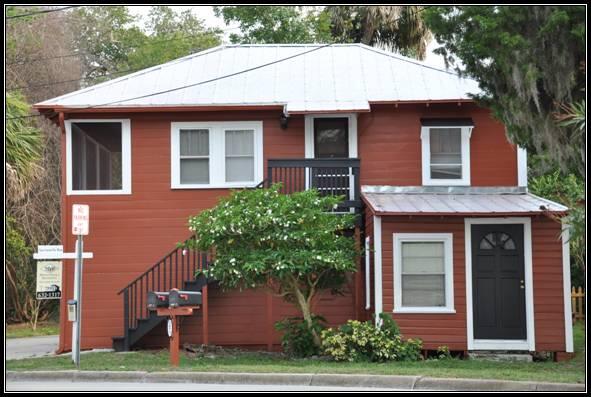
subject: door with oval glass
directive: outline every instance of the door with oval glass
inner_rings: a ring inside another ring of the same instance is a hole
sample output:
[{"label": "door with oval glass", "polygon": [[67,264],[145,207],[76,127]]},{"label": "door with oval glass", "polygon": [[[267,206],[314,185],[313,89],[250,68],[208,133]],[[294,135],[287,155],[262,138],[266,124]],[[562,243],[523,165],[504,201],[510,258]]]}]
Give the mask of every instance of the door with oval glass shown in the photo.
[{"label": "door with oval glass", "polygon": [[523,225],[517,224],[496,224],[494,225],[472,225],[472,267],[473,321],[474,339],[490,339],[523,340],[527,339],[526,318],[524,256],[524,234]]}]

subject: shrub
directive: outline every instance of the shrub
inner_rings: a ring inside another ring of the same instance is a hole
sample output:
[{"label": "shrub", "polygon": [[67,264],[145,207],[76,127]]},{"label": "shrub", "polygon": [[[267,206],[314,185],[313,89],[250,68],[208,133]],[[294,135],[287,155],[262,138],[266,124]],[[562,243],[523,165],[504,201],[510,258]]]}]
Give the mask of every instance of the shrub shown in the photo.
[{"label": "shrub", "polygon": [[442,360],[451,359],[452,357],[449,347],[445,345],[438,347],[436,352],[437,356],[437,359]]},{"label": "shrub", "polygon": [[336,361],[364,361],[379,362],[395,360],[401,361],[406,360],[419,360],[422,346],[422,342],[417,339],[403,340],[396,322],[385,313],[379,315],[382,325],[376,328],[373,321],[362,322],[355,320],[350,320],[337,330],[330,328],[322,332],[322,344],[323,352],[331,357]]},{"label": "shrub", "polygon": [[[314,343],[314,336],[307,324],[302,317],[291,317],[275,323],[275,328],[279,331],[283,332],[281,343],[284,351],[290,355],[296,357],[308,357],[320,354],[320,348]],[[320,316],[313,316],[312,320],[313,324],[312,328],[319,335],[325,327],[325,319]]]}]

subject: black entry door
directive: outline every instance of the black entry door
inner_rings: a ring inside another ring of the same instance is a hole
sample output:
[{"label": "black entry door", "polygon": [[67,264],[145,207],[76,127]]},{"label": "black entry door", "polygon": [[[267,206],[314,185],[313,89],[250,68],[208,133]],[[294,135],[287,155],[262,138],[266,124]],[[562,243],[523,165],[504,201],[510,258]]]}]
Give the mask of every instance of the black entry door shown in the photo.
[{"label": "black entry door", "polygon": [[523,229],[523,225],[501,224],[499,225],[472,225],[472,268],[473,318],[474,339],[526,339],[526,321]]},{"label": "black entry door", "polygon": [[[314,121],[314,157],[323,159],[338,158],[349,158],[349,143],[348,118],[316,118]],[[337,167],[331,167],[329,161],[326,167],[314,167],[312,170],[312,187],[316,188],[321,194],[332,195],[345,195],[348,199],[350,181],[349,178],[349,168]]]}]

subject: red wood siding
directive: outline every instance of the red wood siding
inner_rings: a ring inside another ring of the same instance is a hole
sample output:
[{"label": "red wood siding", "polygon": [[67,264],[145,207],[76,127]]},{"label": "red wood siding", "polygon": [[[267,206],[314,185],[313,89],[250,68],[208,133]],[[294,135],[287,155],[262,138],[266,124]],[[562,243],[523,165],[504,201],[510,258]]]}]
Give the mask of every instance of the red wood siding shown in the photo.
[{"label": "red wood siding", "polygon": [[[291,116],[286,131],[279,127],[280,110],[251,110],[245,111],[108,113],[70,114],[68,118],[131,118],[132,162],[132,195],[106,195],[62,196],[64,249],[74,251],[74,238],[70,234],[71,207],[73,203],[90,205],[90,234],[85,240],[85,250],[94,253],[95,259],[85,261],[84,273],[83,348],[110,347],[112,336],[123,335],[122,298],[115,294],[190,234],[186,226],[188,216],[215,205],[219,197],[229,193],[227,189],[206,189],[172,190],[170,186],[170,123],[176,121],[263,120],[264,158],[304,158],[304,116]],[[421,185],[420,117],[472,117],[476,124],[471,141],[472,181],[474,185],[515,185],[517,180],[516,154],[514,148],[506,142],[502,126],[491,119],[489,112],[468,104],[458,105],[433,104],[428,107],[424,105],[372,105],[372,113],[359,114],[358,123],[361,184]],[[210,343],[250,344],[267,344],[270,334],[278,344],[278,337],[271,324],[293,310],[277,300],[270,300],[260,293],[228,293],[212,290],[210,296],[209,323]],[[355,317],[354,299],[351,293],[343,297],[319,300],[318,309],[333,325]],[[64,274],[64,299],[62,299],[60,349],[69,350],[71,342],[71,324],[66,321],[65,302],[72,297],[73,264],[68,260]],[[186,323],[196,325],[183,332],[189,340],[197,341],[202,333],[199,315]],[[373,233],[372,219],[367,219],[369,229]],[[61,150],[65,153],[64,132]]]},{"label": "red wood siding", "polygon": [[[263,120],[264,138],[264,158],[304,158],[303,117],[291,117],[288,130],[279,128],[279,111],[258,112],[178,113],[159,114],[141,113],[125,116],[131,118],[132,162],[132,195],[104,195],[64,196],[64,250],[74,251],[74,237],[70,235],[71,225],[71,207],[73,203],[90,205],[90,235],[85,238],[85,251],[94,253],[95,259],[85,261],[84,274],[82,333],[83,348],[111,347],[111,336],[123,335],[122,298],[116,293],[191,234],[186,226],[188,217],[214,205],[221,196],[229,193],[228,189],[171,190],[170,185],[170,121],[243,120]],[[262,293],[246,293],[232,292],[224,294],[214,290],[210,295],[209,317],[210,343],[250,344],[267,334],[263,327],[273,326],[265,320],[266,298]],[[338,322],[355,317],[351,294],[328,301],[321,300],[319,309],[330,321]],[[69,350],[71,345],[71,323],[67,323],[65,306],[66,300],[72,298],[73,264],[68,260],[64,274],[64,297],[61,302],[62,326],[60,350]],[[80,115],[76,114],[69,118],[125,118],[120,114]],[[200,325],[187,332],[190,337],[198,337],[201,331]],[[285,310],[280,302],[273,314],[275,320]],[[197,318],[189,322],[200,322]]]},{"label": "red wood siding", "polygon": [[517,186],[517,154],[514,146],[507,141],[503,124],[493,119],[489,111],[470,104],[433,104],[428,107],[423,104],[413,105],[373,105],[371,113],[361,113],[358,118],[359,154],[361,161],[361,180],[363,184],[371,185],[418,186],[422,185],[421,161],[420,118],[452,118],[471,117],[475,124],[470,141],[471,181],[472,186]]},{"label": "red wood siding", "polygon": [[[446,345],[453,350],[467,350],[466,305],[464,218],[460,217],[382,217],[383,312],[392,313],[394,301],[393,278],[393,233],[453,233],[454,302],[456,314],[391,314],[400,326],[402,334],[406,337],[419,338],[423,340],[426,349],[435,349],[441,345]],[[558,223],[544,216],[532,217],[532,240],[533,262],[535,338],[537,351],[565,351],[562,244],[559,238],[561,227]]]},{"label": "red wood siding", "polygon": [[533,219],[532,226],[533,274],[534,284],[534,311],[536,350],[541,351],[565,351],[564,297],[563,287],[562,243],[560,238],[561,228],[560,224],[546,217],[539,217]]}]

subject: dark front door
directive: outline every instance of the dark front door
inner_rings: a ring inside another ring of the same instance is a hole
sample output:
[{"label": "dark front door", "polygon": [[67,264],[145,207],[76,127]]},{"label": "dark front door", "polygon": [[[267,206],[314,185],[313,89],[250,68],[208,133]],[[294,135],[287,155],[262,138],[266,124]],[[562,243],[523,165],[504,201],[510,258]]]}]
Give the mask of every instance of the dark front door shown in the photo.
[{"label": "dark front door", "polygon": [[[348,118],[314,118],[314,157],[323,159],[338,158],[349,158],[349,143]],[[344,195],[348,198],[350,181],[349,178],[349,168],[337,167],[331,167],[328,161],[326,167],[320,167],[312,169],[312,187],[318,189],[321,194],[336,195]]]},{"label": "dark front door", "polygon": [[472,269],[473,319],[474,339],[526,339],[526,316],[525,295],[523,225],[513,224],[501,224],[497,225],[472,225]]}]

